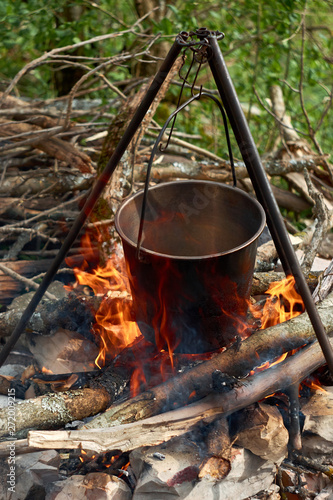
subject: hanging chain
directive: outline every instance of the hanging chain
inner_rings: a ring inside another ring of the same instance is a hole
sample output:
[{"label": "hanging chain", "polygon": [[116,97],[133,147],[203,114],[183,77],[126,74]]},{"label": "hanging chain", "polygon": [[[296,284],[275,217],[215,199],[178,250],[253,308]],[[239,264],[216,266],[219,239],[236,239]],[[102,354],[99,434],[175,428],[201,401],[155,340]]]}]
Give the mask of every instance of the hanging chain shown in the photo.
[{"label": "hanging chain", "polygon": [[[213,36],[221,40],[225,35],[219,31],[210,31],[205,28],[200,28],[195,31],[187,32],[182,32],[178,35],[177,40],[179,44],[185,46],[182,56],[182,64],[179,70],[178,74],[182,84],[176,108],[180,106],[185,86],[190,87],[192,98],[194,95],[194,91],[198,76],[202,66],[204,64],[208,61],[210,56],[208,51],[209,45],[209,38]],[[160,143],[159,150],[162,152],[168,148],[174,130],[177,114],[176,114],[172,121],[171,126],[165,146]],[[192,58],[188,69],[184,77],[181,73],[186,61],[186,51],[191,50],[192,54]],[[188,79],[195,62],[198,64],[197,70],[191,84]],[[202,84],[199,90],[200,96],[202,92]]]}]

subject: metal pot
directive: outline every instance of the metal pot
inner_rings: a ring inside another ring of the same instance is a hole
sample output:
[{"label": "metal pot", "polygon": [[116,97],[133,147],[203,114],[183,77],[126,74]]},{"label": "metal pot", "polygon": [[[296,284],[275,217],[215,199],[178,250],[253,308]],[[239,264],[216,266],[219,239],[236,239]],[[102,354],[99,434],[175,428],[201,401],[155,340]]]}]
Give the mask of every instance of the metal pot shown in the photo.
[{"label": "metal pot", "polygon": [[142,333],[149,340],[156,343],[159,348],[169,348],[178,352],[194,353],[210,351],[229,345],[236,338],[240,324],[245,320],[253,273],[258,239],[265,225],[265,213],[260,204],[249,195],[237,188],[209,181],[179,181],[160,184],[149,189],[140,251],[138,257],[137,246],[143,191],[138,192],[123,203],[116,214],[115,225],[122,240],[137,322]]}]

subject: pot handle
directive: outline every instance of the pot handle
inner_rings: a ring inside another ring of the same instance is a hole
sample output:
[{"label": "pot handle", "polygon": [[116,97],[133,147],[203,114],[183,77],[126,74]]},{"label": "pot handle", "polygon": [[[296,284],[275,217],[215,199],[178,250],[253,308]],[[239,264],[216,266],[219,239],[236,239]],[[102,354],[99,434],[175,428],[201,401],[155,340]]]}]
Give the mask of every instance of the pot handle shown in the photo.
[{"label": "pot handle", "polygon": [[187,106],[194,101],[199,99],[203,96],[208,97],[214,101],[218,106],[222,116],[226,138],[233,180],[233,186],[236,187],[236,176],[234,163],[229,134],[226,114],[220,101],[216,97],[209,93],[200,91],[199,93],[194,95],[174,111],[168,118],[162,128],[154,144],[148,164],[144,189],[141,212],[136,253],[136,258],[140,261],[140,251],[142,240],[144,222],[149,186],[152,164],[157,151],[157,148],[164,134],[167,127],[172,119]]}]

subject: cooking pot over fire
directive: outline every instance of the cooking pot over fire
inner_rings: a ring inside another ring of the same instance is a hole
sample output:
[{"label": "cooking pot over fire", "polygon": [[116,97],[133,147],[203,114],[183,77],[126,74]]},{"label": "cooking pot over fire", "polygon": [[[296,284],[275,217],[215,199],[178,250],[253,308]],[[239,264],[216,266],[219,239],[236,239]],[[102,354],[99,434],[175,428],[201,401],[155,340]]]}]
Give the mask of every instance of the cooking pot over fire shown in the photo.
[{"label": "cooking pot over fire", "polygon": [[[163,134],[163,128],[153,150],[148,170],[145,190],[134,194],[123,202],[116,215],[115,222],[116,228],[122,239],[127,270],[133,298],[133,306],[138,326],[147,340],[157,343],[157,347],[185,353],[197,353],[211,351],[230,345],[244,329],[256,256],[257,241],[265,225],[265,213],[259,202],[235,186],[230,186],[216,182],[191,180],[167,182],[148,188],[150,170],[156,146]],[[175,113],[166,122],[165,128]]]}]

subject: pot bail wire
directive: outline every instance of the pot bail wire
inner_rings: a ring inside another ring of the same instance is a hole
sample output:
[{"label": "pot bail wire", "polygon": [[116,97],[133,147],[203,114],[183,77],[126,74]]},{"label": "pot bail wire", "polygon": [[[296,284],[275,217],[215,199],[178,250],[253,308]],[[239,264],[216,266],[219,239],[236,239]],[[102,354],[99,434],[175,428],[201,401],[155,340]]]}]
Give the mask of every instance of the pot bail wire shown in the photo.
[{"label": "pot bail wire", "polygon": [[[157,150],[159,144],[171,120],[175,120],[176,116],[185,108],[195,100],[199,100],[203,97],[207,97],[213,100],[219,108],[222,116],[224,128],[227,144],[229,157],[232,173],[233,183],[233,187],[236,187],[237,182],[234,162],[230,139],[226,114],[222,104],[215,96],[208,92],[203,92],[201,88],[199,93],[192,96],[184,103],[175,110],[168,118],[164,124],[154,144],[148,164],[144,189],[141,211],[136,253],[136,259],[141,260],[140,250],[142,243],[143,231],[148,195],[150,178],[152,166]],[[167,144],[163,151],[166,149],[170,141],[172,130],[171,131],[168,138]]]}]

